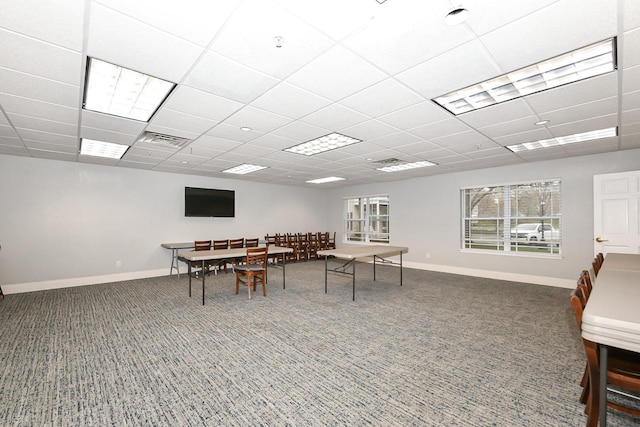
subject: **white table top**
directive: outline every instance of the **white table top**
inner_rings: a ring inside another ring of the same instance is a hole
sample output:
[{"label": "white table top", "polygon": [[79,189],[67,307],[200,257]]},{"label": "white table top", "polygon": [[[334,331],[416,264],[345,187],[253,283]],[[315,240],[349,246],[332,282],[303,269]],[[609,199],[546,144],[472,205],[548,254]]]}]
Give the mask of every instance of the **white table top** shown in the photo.
[{"label": "white table top", "polygon": [[632,271],[640,271],[640,256],[637,254],[635,254],[609,253],[606,257],[606,269],[620,269]]},{"label": "white table top", "polygon": [[349,259],[364,257],[388,255],[389,256],[402,253],[408,253],[408,247],[381,245],[368,245],[366,246],[355,246],[336,249],[324,250],[317,251],[317,254],[321,256],[334,256],[338,258]]},{"label": "white table top", "polygon": [[[192,262],[231,258],[246,256],[247,248],[235,248],[233,249],[223,249],[203,251],[182,251],[178,252],[177,257]],[[292,248],[275,246],[271,245],[268,251],[268,255],[294,252]],[[263,247],[266,245],[262,245],[258,247]]]},{"label": "white table top", "polygon": [[180,243],[161,243],[161,246],[168,249],[185,249],[194,248],[195,246],[194,242],[184,242]]},{"label": "white table top", "polygon": [[608,254],[599,272],[583,314],[582,323],[582,334],[583,338],[599,343],[633,351],[640,352],[640,269],[632,269],[640,263],[640,255],[618,254]]}]

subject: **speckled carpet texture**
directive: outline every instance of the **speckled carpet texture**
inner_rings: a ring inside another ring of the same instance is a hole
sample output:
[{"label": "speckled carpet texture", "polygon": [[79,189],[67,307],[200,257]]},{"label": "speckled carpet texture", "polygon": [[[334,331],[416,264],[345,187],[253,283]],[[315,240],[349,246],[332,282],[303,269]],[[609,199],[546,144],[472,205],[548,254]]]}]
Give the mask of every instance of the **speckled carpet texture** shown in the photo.
[{"label": "speckled carpet texture", "polygon": [[[193,298],[188,297],[187,278],[173,276],[11,295],[0,302],[0,426],[510,426],[581,426],[587,423],[579,397],[585,357],[568,296],[571,290],[408,269],[404,269],[404,286],[399,286],[398,267],[378,267],[374,283],[371,265],[357,264],[356,302],[351,300],[351,277],[329,273],[328,295],[324,293],[324,261],[288,264],[285,291],[280,270],[270,270],[266,299],[259,290],[249,301],[245,289],[236,295],[233,273],[206,277],[206,305],[202,306],[200,281],[194,281]],[[609,410],[610,426],[638,425],[631,417]]]}]

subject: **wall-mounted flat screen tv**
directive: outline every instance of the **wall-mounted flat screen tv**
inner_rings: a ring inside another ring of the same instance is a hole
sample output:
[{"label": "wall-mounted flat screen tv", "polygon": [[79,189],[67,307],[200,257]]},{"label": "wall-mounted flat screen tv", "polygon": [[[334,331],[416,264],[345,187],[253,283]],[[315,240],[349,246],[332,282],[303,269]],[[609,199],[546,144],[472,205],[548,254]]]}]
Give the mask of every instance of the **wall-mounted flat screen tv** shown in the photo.
[{"label": "wall-mounted flat screen tv", "polygon": [[235,217],[235,191],[231,190],[210,189],[202,188],[185,187],[185,217]]}]

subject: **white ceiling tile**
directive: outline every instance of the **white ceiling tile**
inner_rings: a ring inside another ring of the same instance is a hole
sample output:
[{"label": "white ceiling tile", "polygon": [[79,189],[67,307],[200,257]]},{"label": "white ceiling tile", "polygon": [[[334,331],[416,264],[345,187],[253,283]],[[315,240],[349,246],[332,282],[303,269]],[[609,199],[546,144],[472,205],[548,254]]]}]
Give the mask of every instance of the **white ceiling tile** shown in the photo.
[{"label": "white ceiling tile", "polygon": [[628,93],[623,97],[622,104],[622,112],[640,108],[640,90]]},{"label": "white ceiling tile", "polygon": [[148,123],[139,121],[101,113],[83,109],[81,112],[81,116],[82,126],[87,127],[106,130],[114,132],[136,136],[140,135],[145,127],[146,127]]},{"label": "white ceiling tile", "polygon": [[482,2],[469,2],[463,6],[467,7],[470,13],[465,22],[473,31],[476,34],[480,36],[494,30],[520,18],[524,15],[527,15],[545,7],[550,4],[558,0],[540,0],[533,2],[506,2],[503,0],[482,0]]},{"label": "white ceiling tile", "polygon": [[194,116],[202,117],[211,120],[220,121],[226,118],[244,106],[244,104],[203,91],[183,85],[179,85],[173,92],[163,107]]},{"label": "white ceiling tile", "polygon": [[618,120],[617,114],[594,118],[590,118],[586,120],[577,121],[569,123],[565,123],[554,126],[549,126],[549,131],[556,137],[561,136],[565,136],[594,130],[603,129],[616,126],[618,124]]},{"label": "white ceiling tile", "polygon": [[50,142],[37,141],[25,139],[24,144],[28,149],[42,150],[56,152],[74,154],[78,154],[78,144],[71,145],[59,144],[50,143]]},{"label": "white ceiling tile", "polygon": [[0,26],[30,36],[77,51],[82,51],[82,34],[83,29],[85,0],[52,0],[44,2],[37,0],[22,0],[2,2],[2,13],[0,13]]},{"label": "white ceiling tile", "polygon": [[198,63],[186,80],[187,85],[227,98],[247,104],[277,84],[278,80],[272,77],[249,68],[213,52],[208,52]]},{"label": "white ceiling tile", "polygon": [[424,101],[424,98],[407,88],[393,79],[385,79],[385,80],[361,91],[342,100],[341,104],[372,117],[377,117],[418,103]]},{"label": "white ceiling tile", "polygon": [[631,110],[625,111],[622,113],[622,125],[625,127],[630,124],[635,124],[639,122],[640,122],[640,108],[639,108]]},{"label": "white ceiling tile", "polygon": [[127,15],[201,46],[206,46],[231,14],[240,0],[227,0],[223,2],[204,2],[200,0],[181,0],[178,8],[173,0],[98,0],[96,1]]},{"label": "white ceiling tile", "polygon": [[377,120],[371,120],[344,129],[344,134],[362,140],[371,140],[399,132],[398,129]]},{"label": "white ceiling tile", "polygon": [[[224,30],[216,39],[210,49],[233,60],[272,76],[283,78],[290,74],[330,47],[332,41],[320,32],[297,17],[282,8],[276,3],[269,0],[249,0],[242,3],[225,26]],[[281,37],[283,40],[280,49],[276,45],[274,37]]]},{"label": "white ceiling tile", "polygon": [[636,0],[623,0],[622,2],[623,8],[622,12],[623,16],[624,30],[627,31],[636,28],[640,27],[640,3]]},{"label": "white ceiling tile", "polygon": [[29,129],[16,129],[20,137],[24,140],[30,140],[34,141],[47,142],[60,145],[78,145],[78,138],[74,136],[64,135],[41,131]]},{"label": "white ceiling tile", "polygon": [[326,98],[337,101],[356,92],[384,79],[385,74],[361,58],[341,46],[335,46],[291,76],[289,82]]},{"label": "white ceiling tile", "polygon": [[274,131],[273,134],[284,138],[292,139],[292,141],[296,141],[293,145],[308,141],[315,138],[326,135],[332,132],[332,130],[327,129],[299,121],[294,121]]},{"label": "white ceiling tile", "polygon": [[[233,115],[225,121],[225,124],[234,126],[238,129],[245,127],[251,128],[254,132],[241,131],[243,136],[249,136],[253,139],[256,138],[255,132],[260,133],[267,133],[279,128],[290,122],[291,120],[280,115],[251,106],[247,106]],[[244,138],[241,140],[250,140]]]},{"label": "white ceiling tile", "polygon": [[552,138],[554,135],[545,127],[539,127],[532,130],[515,133],[502,136],[493,137],[492,139],[496,142],[503,146],[519,144],[527,142],[532,142]]},{"label": "white ceiling tile", "polygon": [[379,13],[384,13],[385,9],[378,4],[369,0],[351,0],[347,2],[343,0],[324,0],[321,2],[302,2],[298,0],[279,0],[279,3],[298,16],[335,40],[340,40],[356,30],[363,27],[374,17]]},{"label": "white ceiling tile", "polygon": [[345,45],[389,73],[394,74],[406,69],[464,43],[474,35],[463,26],[445,26],[444,18],[451,8],[450,2],[446,0],[432,0],[428,2],[417,0],[405,0],[400,2],[388,2],[383,13],[379,13],[361,30],[355,33],[344,41]]},{"label": "white ceiling tile", "polygon": [[617,96],[618,92],[618,76],[616,72],[603,75],[558,87],[534,94],[525,97],[526,101],[540,117],[542,120],[547,112],[571,107],[577,104],[581,104],[606,98]]},{"label": "white ceiling tile", "polygon": [[5,139],[0,138],[0,154],[12,155],[19,156],[30,156],[30,151],[21,145],[17,146],[5,144]]},{"label": "white ceiling tile", "polygon": [[535,116],[530,116],[528,117],[524,117],[517,119],[491,125],[484,127],[478,127],[478,129],[481,133],[489,138],[493,138],[525,132],[537,131],[540,127],[540,125],[534,125],[539,119]]},{"label": "white ceiling tile", "polygon": [[203,48],[162,31],[103,6],[94,3],[91,9],[91,25],[89,29],[87,55],[146,74],[176,83],[181,81],[194,62],[203,53]]},{"label": "white ceiling tile", "polygon": [[534,113],[524,100],[521,98],[489,106],[462,114],[457,117],[462,121],[473,127],[477,127],[489,125],[498,124],[502,122],[531,117]]},{"label": "white ceiling tile", "polygon": [[638,52],[640,49],[634,48],[640,45],[640,28],[637,28],[624,34],[623,43],[624,44],[622,58],[622,67],[626,69],[640,65],[640,52]]},{"label": "white ceiling tile", "polygon": [[207,132],[207,135],[219,138],[227,139],[240,142],[245,142],[249,141],[258,137],[263,133],[256,129],[249,132],[240,129],[241,126],[246,126],[246,124],[238,125],[239,124],[234,125],[224,122],[214,127],[214,128]]},{"label": "white ceiling tile", "polygon": [[[240,155],[254,156],[259,159],[268,155],[272,153],[277,150],[267,147],[255,145],[251,142],[242,145],[233,150],[234,153]],[[251,163],[255,164],[257,161],[260,165],[260,160],[256,160]]]},{"label": "white ceiling tile", "polygon": [[81,85],[81,57],[80,53],[31,38],[19,35],[15,33],[0,29],[0,57],[2,57],[2,66],[8,68],[25,73],[73,85]]},{"label": "white ceiling tile", "polygon": [[[640,120],[622,126],[619,130],[619,135],[626,137],[634,135],[638,138],[640,138]],[[633,111],[638,115],[640,115],[640,111],[636,110]],[[636,118],[638,118],[637,115]]]},{"label": "white ceiling tile", "polygon": [[489,148],[496,145],[479,132],[470,130],[462,133],[448,135],[430,139],[431,142],[445,148],[459,147],[464,145],[470,147],[480,146],[482,148]]},{"label": "white ceiling tile", "polygon": [[452,118],[451,114],[431,101],[426,101],[388,114],[377,118],[381,121],[401,129],[408,129]]},{"label": "white ceiling tile", "polygon": [[379,138],[371,139],[370,142],[376,145],[387,148],[395,148],[403,146],[410,144],[414,144],[418,142],[423,142],[420,138],[406,132],[399,132],[388,135]]},{"label": "white ceiling tile", "polygon": [[113,143],[125,145],[131,145],[136,141],[137,136],[133,135],[120,133],[107,130],[100,128],[95,128],[84,126],[82,126],[80,134],[81,138],[83,138]]},{"label": "white ceiling tile", "polygon": [[457,134],[471,130],[468,126],[461,121],[455,118],[450,118],[445,120],[440,121],[409,129],[409,132],[422,138],[429,140],[453,134]]},{"label": "white ceiling tile", "polygon": [[[0,137],[8,137],[17,138],[17,135],[13,127],[6,125],[0,125]],[[4,116],[0,116],[0,123],[2,122],[1,118]]]},{"label": "white ceiling tile", "polygon": [[622,71],[622,92],[625,93],[632,92],[640,90],[640,66],[636,66]]},{"label": "white ceiling tile", "polygon": [[32,157],[53,160],[69,161],[73,161],[77,160],[79,156],[77,154],[58,152],[50,151],[46,150],[30,149],[30,154],[31,152]]},{"label": "white ceiling tile", "polygon": [[20,129],[28,129],[76,137],[78,132],[78,128],[77,124],[72,124],[32,117],[9,113],[8,116],[15,128]]},{"label": "white ceiling tile", "polygon": [[190,133],[199,134],[197,135],[204,133],[218,123],[218,122],[200,117],[186,114],[166,108],[162,108],[153,116],[149,126],[151,128],[156,126],[182,130]]},{"label": "white ceiling tile", "polygon": [[[481,37],[482,42],[501,68],[502,72],[509,72],[608,38],[616,34],[617,26],[617,8],[608,0],[564,0],[555,2],[549,6],[506,25]],[[541,28],[554,29],[551,31],[541,31]],[[569,15],[571,19],[570,24],[566,20]]]},{"label": "white ceiling tile", "polygon": [[66,84],[6,69],[0,68],[0,80],[2,84],[0,87],[0,91],[4,93],[65,106],[74,107],[78,107],[80,100],[80,96],[79,87]]},{"label": "white ceiling tile", "polygon": [[[0,145],[5,145],[9,146],[22,147],[24,146],[23,142],[19,139],[15,133],[11,128],[6,127],[2,126],[4,127],[0,127]],[[7,133],[4,128],[10,129],[12,131]]]},{"label": "white ceiling tile", "polygon": [[[479,41],[473,40],[443,53],[397,75],[396,78],[418,93],[428,99],[434,98],[496,76],[502,74],[494,61]],[[473,64],[473,66],[460,66],[461,63]]]},{"label": "white ceiling tile", "polygon": [[251,145],[254,146],[266,147],[270,148],[274,150],[281,150],[293,146],[299,142],[285,138],[279,137],[275,135],[271,134],[267,134],[257,138],[251,141]]},{"label": "white ceiling tile", "polygon": [[196,147],[211,150],[221,151],[225,152],[233,149],[241,145],[243,142],[207,135],[202,135],[190,143],[188,147]]},{"label": "white ceiling tile", "polygon": [[435,144],[427,142],[422,142],[418,143],[410,144],[393,148],[398,152],[408,155],[419,156],[423,156],[427,154],[429,158],[438,155],[442,156],[447,155],[451,155],[451,151],[443,148]]},{"label": "white ceiling tile", "polygon": [[618,97],[610,97],[598,101],[582,104],[576,104],[576,106],[559,110],[548,112],[544,114],[544,119],[550,120],[548,126],[553,126],[554,124],[580,121],[603,116],[617,114],[618,108]]},{"label": "white ceiling tile", "polygon": [[270,90],[255,100],[252,105],[261,109],[271,111],[290,118],[297,119],[316,111],[326,106],[332,102],[330,101],[289,84],[285,83],[281,83]]},{"label": "white ceiling tile", "polygon": [[[0,104],[4,108],[5,112],[18,114],[26,116],[45,118],[56,121],[71,124],[76,124],[78,120],[78,113],[77,108],[68,107],[39,101],[33,99],[0,93]],[[1,123],[3,116],[0,116]]]},{"label": "white ceiling tile", "polygon": [[300,119],[303,121],[317,126],[336,131],[361,123],[370,119],[370,117],[352,110],[339,104],[333,104],[308,115]]},{"label": "white ceiling tile", "polygon": [[620,137],[620,148],[624,150],[631,149],[635,149],[640,148],[640,134],[633,134],[635,135],[624,136]]}]

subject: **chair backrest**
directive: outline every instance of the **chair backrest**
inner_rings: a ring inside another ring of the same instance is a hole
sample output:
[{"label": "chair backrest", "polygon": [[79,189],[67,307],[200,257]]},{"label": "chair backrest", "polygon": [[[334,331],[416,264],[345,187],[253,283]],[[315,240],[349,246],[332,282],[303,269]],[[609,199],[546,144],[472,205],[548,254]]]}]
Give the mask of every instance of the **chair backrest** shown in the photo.
[{"label": "chair backrest", "polygon": [[570,296],[570,300],[579,329],[581,329],[583,310],[586,303],[583,299],[580,292],[576,289],[571,292]]},{"label": "chair backrest", "polygon": [[213,240],[213,249],[216,250],[224,249],[228,249],[229,245],[229,240]]},{"label": "chair backrest", "polygon": [[194,244],[195,251],[211,250],[211,240],[206,240],[208,241],[195,241]]},{"label": "chair backrest", "polygon": [[247,238],[249,239],[245,239],[245,247],[249,248],[250,247],[258,247],[259,242],[259,238]]},{"label": "chair backrest", "polygon": [[247,248],[247,259],[246,261],[247,265],[261,265],[263,269],[266,269],[267,258],[268,254],[268,246],[264,246],[266,247]]},{"label": "chair backrest", "polygon": [[244,246],[244,238],[240,238],[238,239],[231,239],[229,242],[229,246],[231,249],[238,248],[243,248]]},{"label": "chair backrest", "polygon": [[275,245],[276,243],[276,239],[278,235],[268,235],[268,233],[265,237],[266,245]]}]

